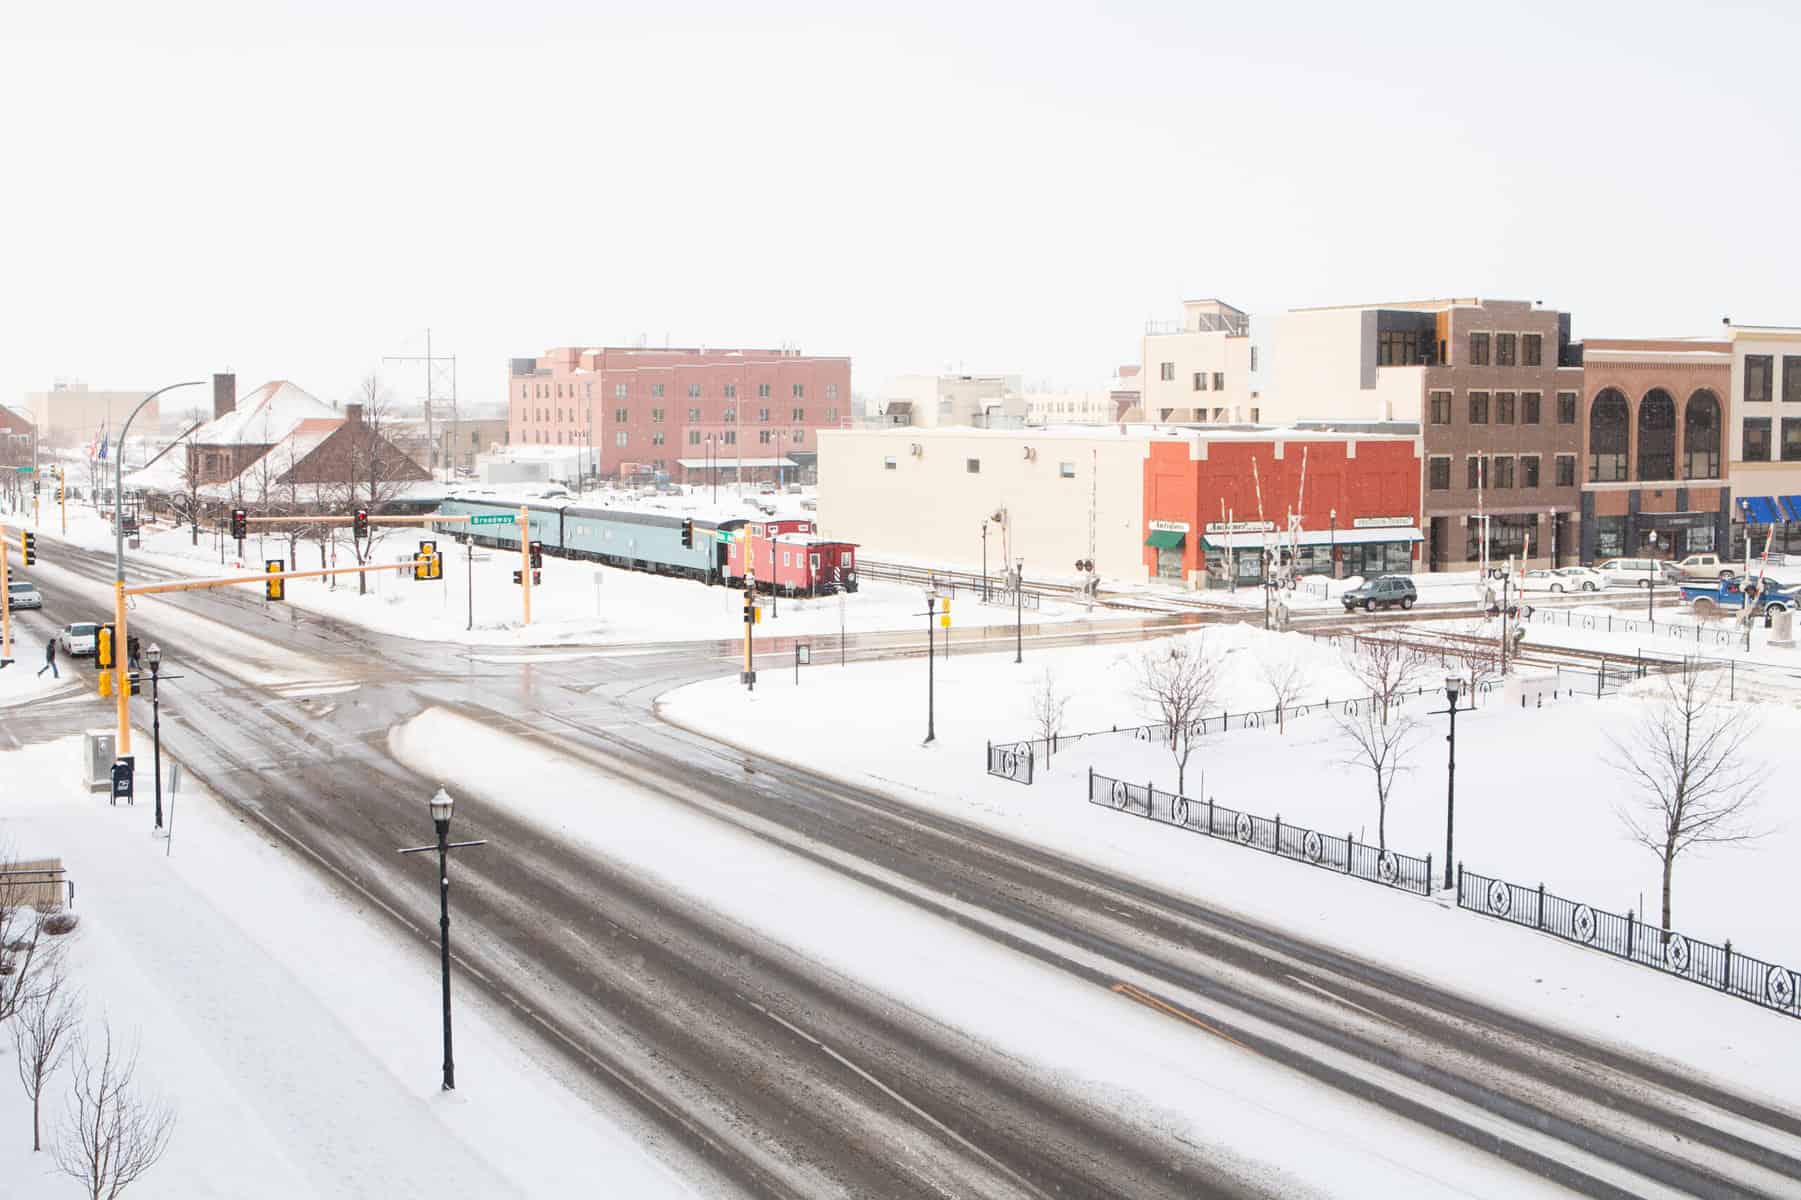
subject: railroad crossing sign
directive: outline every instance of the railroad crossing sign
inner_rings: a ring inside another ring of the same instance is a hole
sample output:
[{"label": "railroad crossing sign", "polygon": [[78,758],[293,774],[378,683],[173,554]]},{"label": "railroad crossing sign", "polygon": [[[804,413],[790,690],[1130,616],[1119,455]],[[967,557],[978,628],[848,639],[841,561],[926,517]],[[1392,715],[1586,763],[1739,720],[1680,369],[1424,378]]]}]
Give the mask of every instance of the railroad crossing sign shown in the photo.
[{"label": "railroad crossing sign", "polygon": [[517,524],[517,516],[509,514],[478,514],[471,517],[470,525],[490,525]]}]

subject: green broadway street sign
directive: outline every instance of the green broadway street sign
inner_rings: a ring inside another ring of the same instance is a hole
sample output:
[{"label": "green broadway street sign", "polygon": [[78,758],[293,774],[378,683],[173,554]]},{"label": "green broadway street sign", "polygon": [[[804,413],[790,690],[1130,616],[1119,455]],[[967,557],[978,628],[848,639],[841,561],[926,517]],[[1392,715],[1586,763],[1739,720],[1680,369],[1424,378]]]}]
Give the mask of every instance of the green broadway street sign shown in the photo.
[{"label": "green broadway street sign", "polygon": [[17,473],[24,474],[28,474],[35,473],[36,467],[27,465],[25,466],[18,466],[14,468]]},{"label": "green broadway street sign", "polygon": [[490,525],[517,524],[516,516],[509,514],[479,514],[471,517],[470,525]]},{"label": "green broadway street sign", "polygon": [[735,535],[732,531],[720,530],[715,530],[715,536],[718,543],[725,544],[730,544],[734,539]]}]

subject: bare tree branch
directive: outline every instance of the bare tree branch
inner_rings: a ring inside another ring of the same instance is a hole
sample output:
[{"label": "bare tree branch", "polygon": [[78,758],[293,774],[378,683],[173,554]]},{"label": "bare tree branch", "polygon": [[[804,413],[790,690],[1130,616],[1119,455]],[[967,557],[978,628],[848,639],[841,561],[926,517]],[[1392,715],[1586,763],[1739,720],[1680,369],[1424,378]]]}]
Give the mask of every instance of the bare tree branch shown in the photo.
[{"label": "bare tree branch", "polygon": [[1138,698],[1159,716],[1166,730],[1165,739],[1178,768],[1178,793],[1185,788],[1185,771],[1201,721],[1212,702],[1217,686],[1217,663],[1207,655],[1202,634],[1176,638],[1145,648],[1136,659]]},{"label": "bare tree branch", "polygon": [[1378,807],[1378,847],[1386,850],[1386,815],[1395,777],[1406,768],[1405,762],[1417,743],[1416,736],[1421,727],[1419,720],[1395,708],[1384,720],[1381,700],[1373,695],[1369,700],[1355,702],[1355,711],[1335,714],[1335,721],[1350,744],[1350,750],[1341,761],[1347,766],[1367,768],[1372,771]]},{"label": "bare tree branch", "polygon": [[1285,732],[1286,713],[1300,697],[1310,682],[1310,674],[1299,656],[1289,651],[1285,644],[1280,646],[1272,644],[1258,661],[1258,668],[1264,682],[1271,694],[1278,721],[1279,732]]},{"label": "bare tree branch", "polygon": [[1344,657],[1344,666],[1374,700],[1385,723],[1406,691],[1416,686],[1425,674],[1428,663],[1423,653],[1397,638],[1372,636],[1356,638]]},{"label": "bare tree branch", "polygon": [[90,1200],[113,1200],[160,1160],[169,1143],[175,1121],[174,1111],[159,1100],[145,1096],[135,1083],[137,1052],[116,1049],[110,1023],[106,1022],[98,1048],[78,1036],[73,1045],[74,1065],[70,1105],[62,1136],[53,1148],[59,1170],[81,1182]]},{"label": "bare tree branch", "polygon": [[43,979],[43,983],[23,1004],[11,1025],[19,1078],[32,1103],[33,1152],[41,1151],[41,1102],[45,1086],[69,1052],[80,1025],[80,996],[67,987],[63,965],[59,959]]},{"label": "bare tree branch", "polygon": [[1045,743],[1045,759],[1048,767],[1052,754],[1052,743],[1060,732],[1069,697],[1058,688],[1056,676],[1053,670],[1047,667],[1042,673],[1032,695],[1032,711],[1038,733]]}]

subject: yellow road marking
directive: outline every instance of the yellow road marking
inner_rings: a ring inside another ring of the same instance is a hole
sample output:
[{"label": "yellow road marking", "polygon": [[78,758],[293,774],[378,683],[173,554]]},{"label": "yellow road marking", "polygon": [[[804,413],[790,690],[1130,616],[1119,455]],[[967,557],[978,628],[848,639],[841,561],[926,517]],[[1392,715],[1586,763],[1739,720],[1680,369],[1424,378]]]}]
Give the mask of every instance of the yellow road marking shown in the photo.
[{"label": "yellow road marking", "polygon": [[1252,1048],[1226,1034],[1222,1031],[1184,1010],[1159,999],[1129,983],[1116,983],[1110,990],[1147,1007],[1187,1022],[1239,1048],[1254,1052]]}]

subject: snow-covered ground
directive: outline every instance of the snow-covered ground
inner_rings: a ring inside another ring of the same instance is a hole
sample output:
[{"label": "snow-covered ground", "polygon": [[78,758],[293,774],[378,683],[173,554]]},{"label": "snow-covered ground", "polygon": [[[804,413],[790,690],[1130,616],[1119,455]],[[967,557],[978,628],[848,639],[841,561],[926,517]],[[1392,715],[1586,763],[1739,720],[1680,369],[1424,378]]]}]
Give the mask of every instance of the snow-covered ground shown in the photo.
[{"label": "snow-covered ground", "polygon": [[[1743,1086],[1801,1100],[1801,1046],[1791,1019],[1609,957],[1481,917],[1090,805],[1084,799],[1087,767],[1175,790],[1176,771],[1168,752],[1119,736],[1069,744],[1030,787],[985,775],[985,742],[1034,735],[1031,694],[1048,667],[1070,699],[1062,729],[1076,732],[1155,719],[1133,692],[1133,647],[1036,651],[1020,666],[1007,655],[970,655],[937,664],[936,742],[923,746],[927,681],[923,662],[893,662],[803,670],[800,683],[772,671],[751,694],[729,678],[691,685],[662,698],[666,716],[768,753],[879,786],[910,802],[933,807],[1387,963],[1595,1038],[1657,1053]],[[1472,869],[1618,911],[1657,909],[1658,860],[1626,838],[1612,808],[1626,792],[1621,776],[1605,763],[1611,737],[1624,740],[1649,702],[1639,694],[1555,700],[1523,711],[1497,694],[1458,722],[1457,856]],[[1375,838],[1375,804],[1370,770],[1346,764],[1347,744],[1328,716],[1314,714],[1275,730],[1210,735],[1189,761],[1187,793],[1286,821]],[[1760,812],[1772,835],[1755,844],[1692,852],[1678,865],[1674,922],[1683,932],[1774,961],[1801,962],[1801,938],[1784,897],[1801,838],[1779,787],[1771,786]],[[1220,707],[1269,708],[1261,664],[1292,658],[1310,676],[1306,699],[1341,698],[1353,689],[1336,654],[1326,643],[1232,626],[1201,634],[1223,659]],[[1426,697],[1408,706],[1423,724],[1390,802],[1389,845],[1443,862],[1445,778],[1442,698]],[[1755,752],[1772,779],[1786,778],[1789,739],[1801,736],[1801,714],[1790,704],[1769,704]],[[1788,1065],[1772,1072],[1771,1052]]]},{"label": "snow-covered ground", "polygon": [[[456,1000],[457,1092],[439,1090],[438,961],[428,945],[401,940],[363,898],[300,869],[269,833],[190,786],[174,801],[174,843],[151,836],[148,805],[114,807],[77,783],[79,742],[70,739],[0,756],[0,837],[18,856],[59,855],[77,884],[71,980],[82,994],[91,1034],[106,1018],[116,1035],[140,1046],[139,1083],[172,1103],[179,1115],[166,1157],[129,1192],[132,1197],[468,1197],[590,1195],[598,1173],[621,1195],[657,1197],[690,1194],[621,1127],[567,1085],[505,1016],[467,989]],[[49,1150],[31,1153],[29,1101],[14,1081],[12,1040],[0,1036],[0,1194],[45,1200],[86,1195],[74,1181],[56,1174]],[[56,1129],[66,1111],[67,1070],[45,1095],[46,1133]],[[421,862],[421,888],[429,888],[431,867]],[[421,805],[422,841],[431,827]]]},{"label": "snow-covered ground", "polygon": [[[478,547],[473,558],[448,538],[390,527],[382,531],[371,563],[409,562],[420,538],[436,539],[443,555],[443,579],[417,582],[407,570],[368,573],[368,593],[359,594],[355,575],[287,581],[286,603],[392,635],[484,645],[604,644],[640,641],[706,640],[742,636],[742,592],[692,581],[546,557],[540,585],[532,589],[533,623],[524,626],[521,590],[511,579],[520,562],[517,555]],[[864,581],[856,594],[843,597],[765,599],[758,637],[819,636],[900,629],[924,632],[923,589],[879,581]],[[267,558],[286,558],[287,542],[273,537],[248,539],[242,561],[228,542],[224,564],[216,538],[204,534],[195,546],[187,529],[146,527],[140,551],[127,551],[128,559],[200,576],[257,574]],[[952,602],[952,632],[1013,626],[1016,616],[1011,607],[982,605],[960,593]],[[70,516],[69,541],[109,552],[114,544],[106,522],[85,509]],[[1032,624],[1080,621],[1089,617],[1084,605],[1050,603],[1025,618]],[[321,566],[317,543],[300,543],[301,570]],[[346,540],[329,565],[354,566]],[[40,563],[55,564],[54,549],[41,540]],[[260,594],[261,584],[246,584],[248,594]],[[1118,616],[1100,608],[1101,618]]]}]

